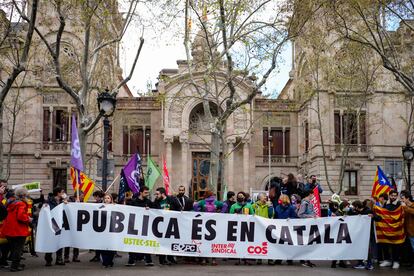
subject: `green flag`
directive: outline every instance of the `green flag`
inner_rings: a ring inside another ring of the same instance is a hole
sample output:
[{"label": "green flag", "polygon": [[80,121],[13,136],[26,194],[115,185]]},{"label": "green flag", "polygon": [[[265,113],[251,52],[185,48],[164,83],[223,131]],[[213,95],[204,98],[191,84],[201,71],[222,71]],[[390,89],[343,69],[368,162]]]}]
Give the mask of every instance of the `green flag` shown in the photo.
[{"label": "green flag", "polygon": [[224,185],[223,197],[223,201],[227,200],[227,191],[228,193],[227,189],[227,185]]},{"label": "green flag", "polygon": [[149,189],[151,191],[156,181],[161,175],[161,173],[159,169],[154,162],[150,156],[148,156],[147,166],[147,170],[145,179],[145,183],[146,185]]}]

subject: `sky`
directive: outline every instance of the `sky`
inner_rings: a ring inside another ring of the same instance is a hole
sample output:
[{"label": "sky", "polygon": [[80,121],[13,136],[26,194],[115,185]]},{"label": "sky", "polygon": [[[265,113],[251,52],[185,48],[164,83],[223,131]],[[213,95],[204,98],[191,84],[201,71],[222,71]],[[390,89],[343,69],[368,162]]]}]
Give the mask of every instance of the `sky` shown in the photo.
[{"label": "sky", "polygon": [[[122,42],[121,46],[120,61],[124,76],[128,75],[139,45],[139,39],[142,33],[145,40],[138,62],[131,80],[128,85],[134,95],[138,95],[147,92],[149,87],[155,89],[159,72],[164,68],[173,69],[178,68],[176,60],[186,60],[186,58],[182,35],[179,35],[176,29],[179,24],[173,25],[169,28],[165,28],[160,31],[160,28],[154,29],[150,26],[142,30],[142,24],[135,24],[130,26]],[[281,53],[281,61],[278,67],[269,79],[266,85],[262,90],[263,94],[273,98],[277,97],[280,92],[288,80],[291,67],[292,53],[290,44],[288,44]]]}]

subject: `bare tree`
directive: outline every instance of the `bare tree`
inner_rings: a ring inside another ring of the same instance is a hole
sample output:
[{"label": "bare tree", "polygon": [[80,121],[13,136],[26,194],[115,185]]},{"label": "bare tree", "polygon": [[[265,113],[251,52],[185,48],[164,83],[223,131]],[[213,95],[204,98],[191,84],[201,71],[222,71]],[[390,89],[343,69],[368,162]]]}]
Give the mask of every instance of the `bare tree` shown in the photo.
[{"label": "bare tree", "polygon": [[[379,66],[378,61],[370,48],[360,44],[343,39],[339,36],[332,35],[335,28],[330,19],[328,9],[321,9],[312,19],[307,22],[306,29],[300,38],[299,43],[303,53],[298,53],[302,58],[299,77],[297,84],[304,92],[301,100],[306,103],[308,108],[316,114],[316,122],[310,126],[319,132],[315,143],[320,145],[326,184],[331,192],[340,194],[344,190],[343,180],[350,152],[358,147],[362,150],[367,150],[364,139],[369,134],[366,130],[365,115],[364,110],[372,98],[376,83]],[[344,117],[339,133],[335,133],[334,145],[330,144],[330,139],[326,140],[327,126],[332,115],[327,107],[328,103],[326,99],[322,100],[320,96],[333,93],[336,103],[341,107]],[[331,154],[332,148],[340,155],[339,177],[337,179],[337,185],[334,184],[333,178],[328,169],[328,160],[332,158]]]},{"label": "bare tree", "polygon": [[[398,82],[403,86],[410,95],[414,95],[414,74],[412,52],[408,46],[412,41],[411,37],[414,30],[414,3],[411,1],[393,0],[389,1],[382,0],[368,1],[353,1],[339,0],[330,2],[329,8],[332,13],[332,18],[336,25],[336,31],[344,37],[350,40],[366,46],[372,49],[378,56],[381,59],[383,67],[390,71]],[[394,30],[398,21],[400,32]]]},{"label": "bare tree", "polygon": [[28,72],[26,70],[19,80],[14,83],[12,91],[9,94],[4,103],[4,116],[5,122],[3,125],[3,129],[5,132],[7,138],[3,143],[3,148],[7,149],[6,156],[3,161],[6,161],[6,166],[3,177],[7,180],[9,179],[11,171],[11,167],[12,153],[16,146],[22,142],[27,138],[33,135],[33,130],[27,131],[28,127],[23,117],[26,109],[31,101],[39,95],[36,94],[29,96],[22,94],[25,80]]},{"label": "bare tree", "polygon": [[[0,46],[1,56],[1,66],[0,71],[2,79],[1,78],[0,93],[0,177],[3,177],[4,160],[3,139],[4,132],[3,129],[3,116],[4,104],[6,97],[11,90],[13,85],[20,74],[27,69],[29,57],[29,51],[31,47],[37,14],[38,0],[33,0],[31,3],[29,15],[24,14],[21,8],[21,4],[16,1],[9,1],[2,4],[1,8],[3,8],[2,14]],[[20,36],[16,36],[15,28],[21,25],[23,16],[28,25],[27,31],[23,31]],[[10,11],[8,16],[4,15],[7,14],[4,10]],[[7,74],[3,80],[4,71]],[[21,12],[16,12],[17,9]]]},{"label": "bare tree", "polygon": [[[185,25],[184,45],[186,50],[188,71],[187,78],[187,83],[195,92],[195,97],[202,99],[204,115],[210,126],[210,160],[209,189],[216,192],[219,181],[219,171],[221,167],[221,183],[223,183],[225,164],[224,159],[231,154],[226,148],[226,139],[233,134],[225,132],[228,119],[239,109],[248,112],[249,108],[246,108],[265,86],[278,65],[280,53],[288,41],[299,33],[309,14],[302,13],[303,9],[296,9],[294,1],[211,1],[205,1],[197,5],[195,1],[185,0]],[[191,38],[194,25],[197,29],[194,42],[191,49]],[[244,88],[244,94],[240,93],[246,85],[250,88]]]},{"label": "bare tree", "polygon": [[[139,46],[136,51],[132,67],[127,76],[121,81],[117,80],[120,75],[117,62],[117,48],[131,22],[136,10],[139,1],[135,0],[128,1],[128,9],[123,18],[119,14],[117,1],[97,1],[89,0],[77,2],[66,0],[54,0],[49,4],[54,6],[55,18],[52,14],[47,15],[52,24],[57,23],[58,28],[50,29],[48,33],[36,26],[35,31],[47,49],[51,60],[50,64],[54,73],[55,79],[62,90],[69,94],[74,101],[80,121],[79,138],[84,162],[86,152],[87,136],[97,125],[102,115],[96,109],[96,100],[97,92],[108,88],[111,95],[116,96],[120,88],[130,80],[133,73],[144,42],[143,36],[141,37]],[[70,42],[64,39],[66,25],[75,26],[79,35],[83,36],[82,41],[73,46],[74,63],[68,67],[62,60],[62,52],[66,50],[64,46]],[[48,35],[55,33],[55,38],[53,42]],[[29,19],[23,16],[25,20]]]}]

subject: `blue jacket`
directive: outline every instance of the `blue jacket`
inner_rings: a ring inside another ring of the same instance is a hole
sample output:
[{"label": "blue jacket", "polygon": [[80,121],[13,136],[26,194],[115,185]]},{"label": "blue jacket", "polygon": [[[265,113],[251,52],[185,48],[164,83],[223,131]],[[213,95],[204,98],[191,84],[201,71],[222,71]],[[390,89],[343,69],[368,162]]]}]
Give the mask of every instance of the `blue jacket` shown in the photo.
[{"label": "blue jacket", "polygon": [[274,214],[275,219],[283,219],[292,218],[296,218],[298,217],[296,213],[295,208],[291,205],[284,206],[282,205],[277,205],[275,209],[275,216]]}]

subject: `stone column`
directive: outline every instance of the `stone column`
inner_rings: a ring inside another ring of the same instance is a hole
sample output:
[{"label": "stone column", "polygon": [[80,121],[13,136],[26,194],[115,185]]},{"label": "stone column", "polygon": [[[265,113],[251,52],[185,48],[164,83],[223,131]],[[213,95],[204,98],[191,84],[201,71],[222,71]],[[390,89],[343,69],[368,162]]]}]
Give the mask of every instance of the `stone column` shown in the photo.
[{"label": "stone column", "polygon": [[181,181],[180,185],[184,185],[186,188],[188,185],[188,141],[187,137],[180,137],[181,149]]},{"label": "stone column", "polygon": [[250,182],[249,181],[249,165],[250,161],[249,152],[249,141],[245,140],[243,142],[243,191],[248,192],[249,192],[249,186],[251,186]]},{"label": "stone column", "polygon": [[[164,142],[166,143],[166,159],[167,167],[170,173],[172,170],[172,146],[173,138],[164,138]],[[170,185],[172,185],[172,175],[173,174],[169,173],[170,181]]]},{"label": "stone column", "polygon": [[227,141],[228,147],[227,145],[228,153],[230,154],[227,161],[227,179],[228,191],[234,191],[234,151],[233,153],[234,147],[235,139],[228,139]]}]

